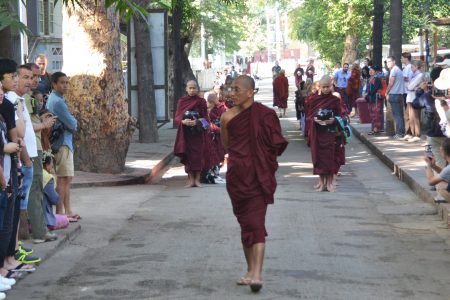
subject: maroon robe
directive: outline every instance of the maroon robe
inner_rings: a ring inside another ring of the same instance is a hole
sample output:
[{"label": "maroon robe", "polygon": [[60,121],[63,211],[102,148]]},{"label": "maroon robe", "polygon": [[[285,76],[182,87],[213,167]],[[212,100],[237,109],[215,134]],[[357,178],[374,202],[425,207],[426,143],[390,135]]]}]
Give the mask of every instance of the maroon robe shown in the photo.
[{"label": "maroon robe", "polygon": [[182,125],[183,115],[186,111],[198,111],[200,118],[208,118],[206,100],[196,95],[194,96],[186,96],[179,99],[177,105],[177,110],[175,116],[175,122],[178,128],[174,149],[174,154],[180,157],[182,162],[185,166],[185,172],[200,171],[204,170],[204,158],[206,149],[205,142],[207,132],[197,127],[190,127]]},{"label": "maroon robe", "polygon": [[212,108],[209,114],[209,117],[211,121],[211,125],[209,133],[209,136],[211,140],[211,162],[213,166],[218,165],[224,161],[225,150],[221,141],[220,132],[220,128],[215,123],[220,120],[222,115],[227,109],[223,103],[219,103],[218,105]]},{"label": "maroon robe", "polygon": [[[339,134],[336,139],[336,146],[335,148],[336,152],[335,156],[336,162],[339,166],[345,165],[345,138],[341,133],[340,137]],[[344,119],[348,120],[348,122],[350,122],[350,118],[348,117],[348,113],[344,102],[341,97],[340,99],[338,96],[340,102],[341,112],[341,118]]]},{"label": "maroon robe", "polygon": [[228,151],[229,155],[226,179],[227,190],[231,199],[234,213],[241,227],[241,237],[244,247],[250,247],[256,243],[263,243],[267,234],[265,227],[265,216],[268,204],[274,203],[274,193],[277,185],[275,174],[278,167],[277,157],[283,153],[288,143],[282,134],[278,118],[273,110],[255,101],[251,107],[241,112],[228,123],[228,135],[229,144]]},{"label": "maroon robe", "polygon": [[273,106],[277,106],[279,108],[287,108],[287,100],[289,95],[288,80],[284,74],[281,74],[275,78],[273,82],[273,94],[274,98],[273,102]]},{"label": "maroon robe", "polygon": [[339,98],[331,94],[325,95],[314,95],[307,104],[307,112],[306,121],[309,127],[308,138],[308,144],[311,149],[313,168],[313,174],[320,175],[328,175],[335,174],[338,172],[342,162],[338,156],[340,151],[335,148],[338,147],[336,141],[338,134],[336,124],[325,126],[320,125],[315,122],[314,118],[320,108],[333,110],[335,116],[341,116],[341,103]]}]

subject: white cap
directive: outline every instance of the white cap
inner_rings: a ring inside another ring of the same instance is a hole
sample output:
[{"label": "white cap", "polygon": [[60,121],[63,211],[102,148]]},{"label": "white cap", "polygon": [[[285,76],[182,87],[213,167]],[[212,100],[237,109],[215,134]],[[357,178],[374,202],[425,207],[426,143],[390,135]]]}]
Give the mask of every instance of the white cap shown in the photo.
[{"label": "white cap", "polygon": [[444,66],[445,65],[449,67],[450,67],[450,59],[445,59],[445,60],[439,63],[436,63],[436,65]]},{"label": "white cap", "polygon": [[450,68],[446,68],[441,71],[439,78],[434,81],[434,85],[437,89],[442,90],[446,90],[450,88]]}]

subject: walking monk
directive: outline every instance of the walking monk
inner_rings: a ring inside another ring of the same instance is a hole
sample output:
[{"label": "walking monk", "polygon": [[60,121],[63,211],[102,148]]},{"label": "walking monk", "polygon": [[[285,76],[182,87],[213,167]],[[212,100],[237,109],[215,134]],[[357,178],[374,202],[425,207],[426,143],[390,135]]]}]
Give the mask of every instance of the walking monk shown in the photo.
[{"label": "walking monk", "polygon": [[319,81],[319,89],[320,93],[311,97],[307,103],[307,121],[309,126],[308,141],[308,145],[310,146],[313,166],[313,173],[320,176],[319,182],[315,187],[317,191],[325,191],[334,192],[336,188],[335,177],[341,166],[340,160],[335,156],[340,154],[336,149],[337,145],[335,140],[339,137],[335,119],[334,117],[327,120],[318,120],[317,115],[319,109],[325,109],[332,110],[334,116],[340,116],[342,115],[340,99],[332,94],[331,85],[331,77],[325,76]]},{"label": "walking monk", "polygon": [[285,117],[287,105],[287,101],[289,96],[289,86],[287,77],[285,75],[285,71],[286,70],[282,69],[277,77],[274,79],[273,84],[273,96],[274,94],[273,106],[277,106],[279,110],[279,117]]},{"label": "walking monk", "polygon": [[206,139],[206,133],[201,124],[201,119],[208,119],[207,112],[207,107],[206,100],[198,96],[198,84],[193,80],[187,82],[186,91],[188,95],[179,99],[177,104],[177,108],[175,116],[175,122],[178,128],[174,149],[174,154],[180,157],[182,162],[185,166],[185,170],[188,175],[188,182],[185,187],[201,187],[200,178],[201,172],[204,168],[204,162],[203,158]]},{"label": "walking monk", "polygon": [[247,272],[236,284],[241,285],[249,285],[253,292],[258,292],[262,287],[262,279],[261,275],[265,248],[265,238],[267,234],[265,227],[265,218],[267,205],[274,203],[274,194],[277,184],[275,175],[278,165],[276,158],[283,153],[288,143],[282,134],[280,124],[275,112],[271,109],[254,101],[255,82],[250,76],[239,76],[232,82],[232,97],[236,106],[224,113],[221,119],[221,136],[224,147],[228,150],[229,157],[228,162],[228,168],[226,176],[227,188],[232,203],[233,211],[241,227],[241,238],[247,265]]}]

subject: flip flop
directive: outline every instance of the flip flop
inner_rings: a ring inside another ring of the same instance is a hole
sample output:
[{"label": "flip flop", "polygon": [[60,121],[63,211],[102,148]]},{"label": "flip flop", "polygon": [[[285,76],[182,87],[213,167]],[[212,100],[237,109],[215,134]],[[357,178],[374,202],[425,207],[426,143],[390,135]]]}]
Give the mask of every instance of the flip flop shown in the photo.
[{"label": "flip flop", "polygon": [[251,283],[251,279],[249,278],[242,277],[235,283],[238,285],[249,285]]},{"label": "flip flop", "polygon": [[22,274],[17,272],[14,272],[10,270],[9,269],[5,277],[5,278],[12,279],[18,279],[22,277]]},{"label": "flip flop", "polygon": [[35,271],[37,270],[33,267],[30,268],[26,266],[30,266],[23,263],[21,263],[15,268],[8,271],[15,272],[24,272],[31,273]]},{"label": "flip flop", "polygon": [[68,221],[71,223],[79,222],[78,221],[78,219],[76,218],[71,217],[67,216]]},{"label": "flip flop", "polygon": [[68,218],[73,218],[74,219],[81,220],[82,219],[80,215],[76,214],[70,214],[72,215],[67,215]]}]

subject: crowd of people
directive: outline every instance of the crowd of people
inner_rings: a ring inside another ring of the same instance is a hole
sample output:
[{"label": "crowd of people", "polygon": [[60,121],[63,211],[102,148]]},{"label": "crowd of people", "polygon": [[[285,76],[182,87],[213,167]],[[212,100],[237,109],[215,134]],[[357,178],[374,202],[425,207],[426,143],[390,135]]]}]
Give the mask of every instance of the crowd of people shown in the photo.
[{"label": "crowd of people", "polygon": [[77,130],[77,121],[70,112],[63,97],[68,91],[68,78],[62,71],[50,74],[46,71],[47,59],[44,55],[39,55],[34,62],[21,65],[10,59],[0,57],[0,230],[0,299],[6,298],[4,292],[10,289],[23,274],[34,272],[36,264],[42,259],[34,255],[32,247],[27,247],[24,241],[30,241],[35,244],[54,241],[59,237],[54,231],[69,226],[69,222],[76,222],[82,217],[72,212],[70,204],[70,183],[74,175],[72,135]]}]

